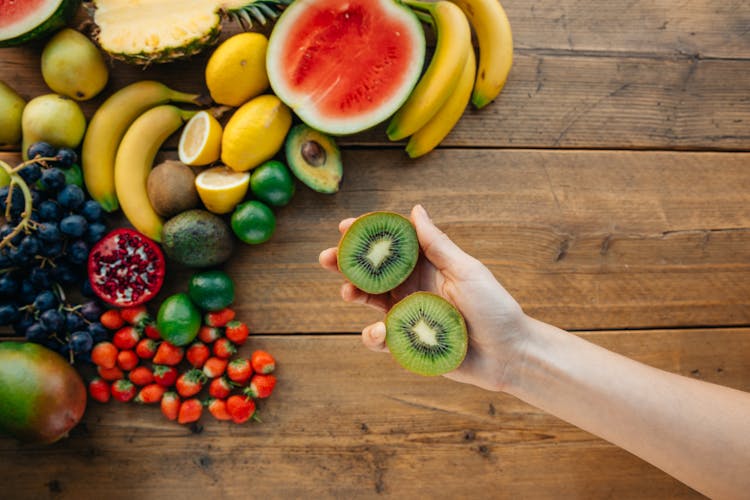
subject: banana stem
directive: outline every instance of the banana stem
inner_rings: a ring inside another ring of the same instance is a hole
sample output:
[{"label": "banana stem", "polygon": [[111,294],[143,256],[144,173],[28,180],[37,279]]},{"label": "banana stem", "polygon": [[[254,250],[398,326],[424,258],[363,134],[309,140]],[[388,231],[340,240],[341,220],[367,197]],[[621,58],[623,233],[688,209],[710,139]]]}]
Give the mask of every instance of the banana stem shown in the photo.
[{"label": "banana stem", "polygon": [[414,9],[418,9],[430,12],[434,11],[435,6],[435,2],[427,2],[416,0],[401,0],[404,4]]},{"label": "banana stem", "polygon": [[169,99],[174,102],[191,103],[200,106],[207,106],[212,103],[210,96],[198,94],[182,92],[174,90],[172,90],[169,95]]},{"label": "banana stem", "polygon": [[[10,176],[11,180],[9,187],[9,192],[7,200],[7,208],[9,212],[14,187],[17,186],[21,189],[24,197],[24,210],[22,214],[22,219],[13,230],[13,231],[0,241],[0,248],[7,246],[13,238],[26,228],[29,224],[32,211],[32,198],[31,193],[25,181],[18,174],[16,170],[0,159],[0,167]],[[6,213],[6,218],[9,218],[10,213]]]}]

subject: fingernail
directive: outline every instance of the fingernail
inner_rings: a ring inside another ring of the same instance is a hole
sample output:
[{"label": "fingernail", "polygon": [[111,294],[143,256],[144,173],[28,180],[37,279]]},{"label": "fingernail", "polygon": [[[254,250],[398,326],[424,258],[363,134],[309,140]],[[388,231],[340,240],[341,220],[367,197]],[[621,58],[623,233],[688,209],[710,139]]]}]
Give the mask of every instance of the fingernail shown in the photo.
[{"label": "fingernail", "polygon": [[417,204],[415,207],[416,212],[419,216],[423,217],[429,221],[431,220],[429,215],[426,210],[421,204]]}]

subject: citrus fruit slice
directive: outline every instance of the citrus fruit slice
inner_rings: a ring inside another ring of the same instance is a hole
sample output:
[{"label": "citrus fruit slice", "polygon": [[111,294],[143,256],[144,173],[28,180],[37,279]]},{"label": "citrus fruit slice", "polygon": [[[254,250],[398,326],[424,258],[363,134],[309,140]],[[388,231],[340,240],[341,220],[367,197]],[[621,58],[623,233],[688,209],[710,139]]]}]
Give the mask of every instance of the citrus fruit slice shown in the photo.
[{"label": "citrus fruit slice", "polygon": [[198,193],[207,210],[217,214],[224,214],[232,211],[235,207],[244,197],[248,190],[250,178],[249,172],[238,172],[226,167],[221,166],[205,170],[197,176],[195,182]]},{"label": "citrus fruit slice", "polygon": [[180,161],[188,165],[197,166],[207,165],[215,161],[219,158],[222,135],[222,128],[219,122],[212,115],[205,111],[200,111],[193,116],[188,122],[184,128],[179,141],[178,152]]}]

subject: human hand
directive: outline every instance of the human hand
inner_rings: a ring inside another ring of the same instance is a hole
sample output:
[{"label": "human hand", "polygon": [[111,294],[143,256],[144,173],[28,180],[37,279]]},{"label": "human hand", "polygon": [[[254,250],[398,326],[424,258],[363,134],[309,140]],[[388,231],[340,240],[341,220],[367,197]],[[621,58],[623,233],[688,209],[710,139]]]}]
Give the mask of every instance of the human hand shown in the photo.
[{"label": "human hand", "polygon": [[[422,206],[418,205],[412,209],[411,220],[415,227],[421,249],[420,258],[413,272],[405,282],[390,292],[377,295],[367,294],[348,282],[342,284],[341,295],[344,301],[365,304],[385,313],[397,302],[415,291],[428,291],[440,295],[456,306],[465,318],[469,336],[469,344],[466,358],[457,370],[444,375],[450,379],[475,385],[490,390],[504,390],[509,383],[510,367],[519,358],[524,343],[527,320],[519,305],[483,264],[463,251],[435,226]],[[381,321],[364,328],[362,334],[363,343],[373,351],[387,352],[385,324]],[[337,272],[337,248],[329,248],[320,253],[319,262],[326,269]],[[343,234],[356,219],[351,218],[340,221],[339,231]]]}]

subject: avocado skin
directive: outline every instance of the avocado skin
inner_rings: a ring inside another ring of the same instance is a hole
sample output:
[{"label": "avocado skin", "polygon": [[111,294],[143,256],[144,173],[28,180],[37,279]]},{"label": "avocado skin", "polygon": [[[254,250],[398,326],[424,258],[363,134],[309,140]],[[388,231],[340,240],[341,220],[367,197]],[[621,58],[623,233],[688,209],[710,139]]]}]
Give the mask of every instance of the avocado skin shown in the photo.
[{"label": "avocado skin", "polygon": [[222,263],[229,259],[234,249],[234,241],[229,227],[225,221],[216,215],[202,209],[194,209],[183,212],[168,220],[163,226],[162,243],[165,252],[169,258],[187,267],[199,268],[214,266]]}]

